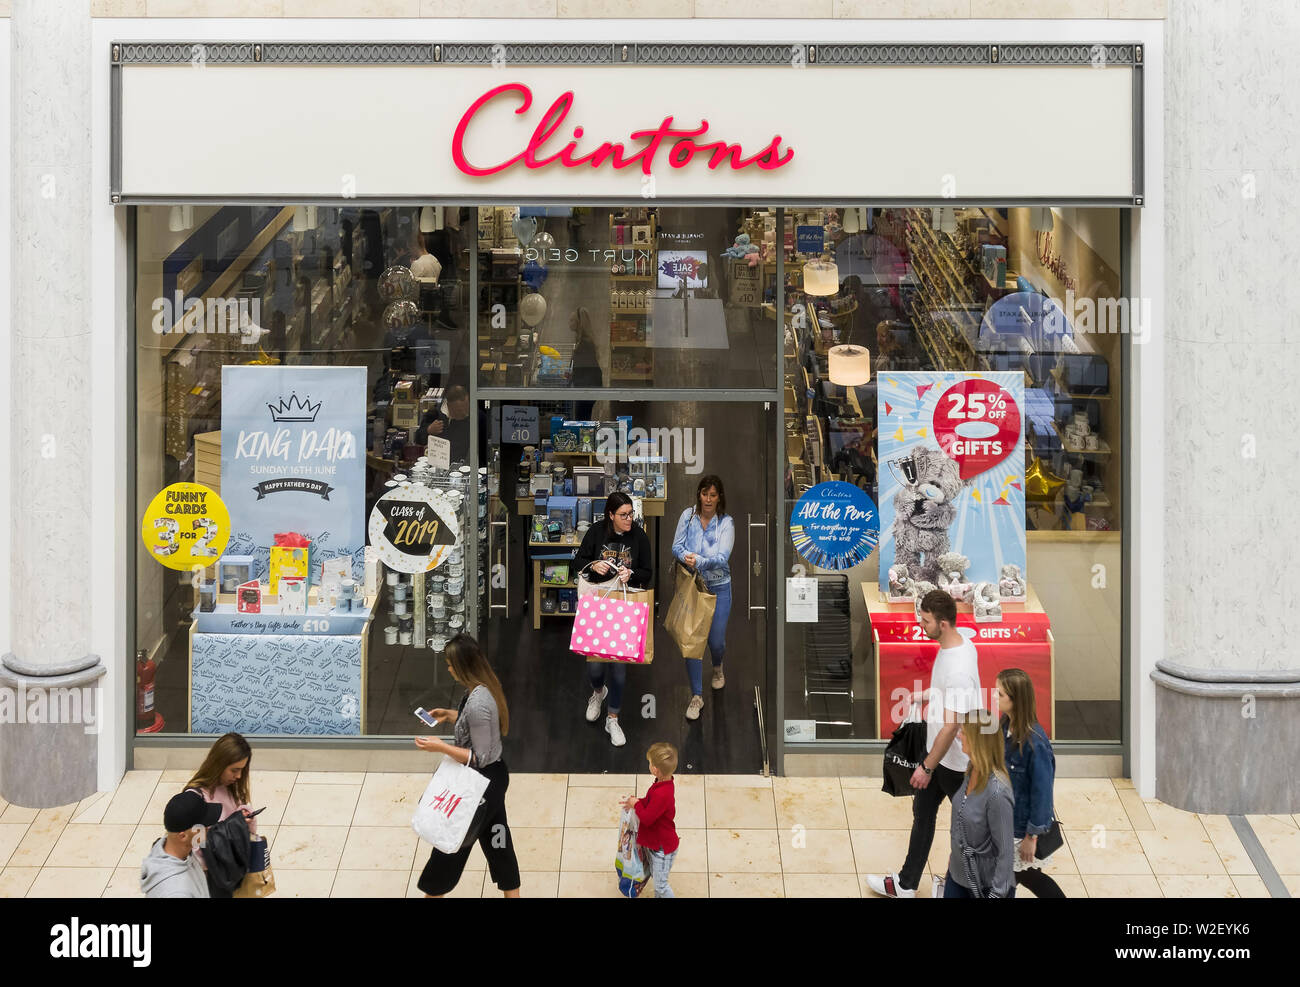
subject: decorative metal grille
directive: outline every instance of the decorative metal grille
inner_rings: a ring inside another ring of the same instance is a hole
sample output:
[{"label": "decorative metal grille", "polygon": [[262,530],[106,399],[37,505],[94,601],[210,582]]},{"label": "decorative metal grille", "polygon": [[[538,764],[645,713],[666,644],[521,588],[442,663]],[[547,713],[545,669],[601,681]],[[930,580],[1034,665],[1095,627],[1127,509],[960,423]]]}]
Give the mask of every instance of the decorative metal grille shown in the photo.
[{"label": "decorative metal grille", "polygon": [[187,63],[228,64],[254,63],[254,42],[159,42],[137,43],[128,42],[118,44],[119,63],[124,64],[183,64]]},{"label": "decorative metal grille", "polygon": [[433,43],[264,43],[263,48],[263,62],[280,64],[425,64],[434,62]]},{"label": "decorative metal grille", "polygon": [[1075,44],[1071,45],[1045,44],[1034,45],[1012,44],[1000,46],[1000,61],[1004,64],[1018,65],[1029,64],[1054,65],[1131,65],[1135,62],[1134,45]]},{"label": "decorative metal grille", "polygon": [[796,57],[807,58],[807,45],[768,45],[676,44],[635,44],[630,60],[642,64],[676,65],[743,64],[775,65],[790,64]]},{"label": "decorative metal grille", "polygon": [[817,45],[816,56],[817,65],[982,65],[991,62],[991,46],[971,44],[876,44],[866,45],[844,44]]},{"label": "decorative metal grille", "polygon": [[472,44],[457,43],[442,45],[442,64],[492,64],[503,60],[505,64],[554,65],[589,65],[612,64],[617,61],[613,45],[592,43],[566,44],[492,44],[482,43]]}]

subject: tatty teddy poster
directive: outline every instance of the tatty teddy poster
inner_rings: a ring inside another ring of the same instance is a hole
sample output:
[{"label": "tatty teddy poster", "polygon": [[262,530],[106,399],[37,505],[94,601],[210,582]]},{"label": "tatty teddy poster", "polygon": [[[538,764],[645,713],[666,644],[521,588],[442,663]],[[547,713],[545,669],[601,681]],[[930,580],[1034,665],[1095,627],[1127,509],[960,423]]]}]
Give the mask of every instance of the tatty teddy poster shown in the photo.
[{"label": "tatty teddy poster", "polygon": [[904,576],[915,584],[945,585],[957,577],[962,584],[998,583],[1014,564],[1027,579],[1024,478],[1024,378],[1022,372],[884,372],[878,380],[878,431],[880,542],[880,588],[891,597],[890,587],[903,585]]}]

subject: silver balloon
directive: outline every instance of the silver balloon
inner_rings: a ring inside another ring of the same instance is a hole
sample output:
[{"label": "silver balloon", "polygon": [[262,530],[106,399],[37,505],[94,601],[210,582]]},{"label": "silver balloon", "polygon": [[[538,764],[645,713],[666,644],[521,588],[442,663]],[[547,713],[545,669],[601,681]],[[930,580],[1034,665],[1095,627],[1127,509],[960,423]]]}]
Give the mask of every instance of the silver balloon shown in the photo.
[{"label": "silver balloon", "polygon": [[418,285],[409,268],[399,265],[385,269],[381,276],[378,285],[378,291],[382,300],[389,302],[406,299],[414,301],[418,296]]},{"label": "silver balloon", "polygon": [[534,292],[524,296],[519,303],[519,314],[525,325],[531,328],[537,326],[545,317],[547,310],[547,304],[545,298],[539,293]]},{"label": "silver balloon", "polygon": [[383,322],[386,328],[392,330],[398,330],[410,328],[419,320],[419,309],[413,301],[401,299],[390,303],[385,309],[382,316]]},{"label": "silver balloon", "polygon": [[556,245],[554,238],[551,234],[543,231],[537,234],[533,237],[529,246],[539,252],[539,259],[543,264],[548,260],[544,251],[554,249]]}]

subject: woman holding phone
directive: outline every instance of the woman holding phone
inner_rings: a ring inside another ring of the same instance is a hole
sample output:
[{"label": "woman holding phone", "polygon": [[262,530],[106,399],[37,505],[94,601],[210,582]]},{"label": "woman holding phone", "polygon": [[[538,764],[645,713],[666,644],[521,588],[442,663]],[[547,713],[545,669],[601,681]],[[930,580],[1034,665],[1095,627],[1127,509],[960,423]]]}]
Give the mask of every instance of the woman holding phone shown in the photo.
[{"label": "woman holding phone", "polygon": [[[192,777],[184,789],[198,791],[206,802],[219,805],[221,809],[218,821],[223,821],[237,811],[242,811],[248,820],[249,833],[256,836],[256,822],[251,807],[251,747],[245,738],[234,732],[229,732],[215,741],[196,773]],[[222,892],[209,883],[211,898],[232,897],[232,892]],[[197,852],[202,863],[201,851]]]},{"label": "woman holding phone", "polygon": [[[606,583],[615,580],[629,589],[650,589],[653,577],[652,550],[644,530],[635,521],[631,498],[625,493],[617,492],[607,496],[604,520],[589,527],[575,558],[575,571],[594,583]],[[618,721],[626,679],[626,664],[587,661],[588,677],[593,690],[586,707],[586,721],[594,723],[599,717],[602,704],[609,698],[605,729],[614,747],[624,746],[627,741]]]},{"label": "woman holding phone", "polygon": [[[702,477],[697,485],[696,504],[683,512],[677,525],[672,550],[678,560],[699,572],[705,584],[716,596],[716,604],[708,635],[708,646],[713,668],[711,686],[715,691],[724,687],[723,659],[725,654],[725,635],[732,602],[729,558],[734,546],[735,533],[732,518],[727,515],[725,491],[720,477],[710,474]],[[686,663],[692,695],[685,712],[686,719],[698,720],[703,704],[702,659],[687,658]]]},{"label": "woman holding phone", "polygon": [[[509,713],[502,687],[476,640],[467,634],[458,634],[449,641],[444,653],[451,676],[467,690],[456,710],[434,709],[429,712],[436,722],[454,724],[453,744],[436,737],[415,737],[415,745],[423,750],[442,754],[477,770],[490,782],[483,797],[487,806],[476,838],[495,884],[507,899],[520,897],[520,875],[506,814],[505,797],[509,784],[509,772],[502,755],[502,738],[508,733]],[[434,848],[416,886],[428,897],[443,897],[457,886],[472,848],[473,843],[449,855]]]}]

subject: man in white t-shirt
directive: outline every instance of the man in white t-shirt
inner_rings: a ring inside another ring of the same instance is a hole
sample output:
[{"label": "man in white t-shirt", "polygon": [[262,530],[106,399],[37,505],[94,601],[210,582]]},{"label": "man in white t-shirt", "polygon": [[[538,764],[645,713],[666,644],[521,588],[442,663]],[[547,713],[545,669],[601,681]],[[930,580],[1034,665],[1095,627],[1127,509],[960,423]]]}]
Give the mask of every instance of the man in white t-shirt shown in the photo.
[{"label": "man in white t-shirt", "polygon": [[932,671],[930,686],[926,693],[927,755],[911,776],[911,784],[917,791],[913,804],[913,822],[907,856],[900,873],[868,876],[867,885],[878,895],[899,898],[914,898],[931,850],[938,811],[944,798],[951,799],[961,786],[969,762],[958,737],[959,716],[982,708],[977,653],[973,644],[956,630],[956,605],[947,591],[937,589],[925,594],[920,603],[920,623],[926,635],[940,646]]}]

